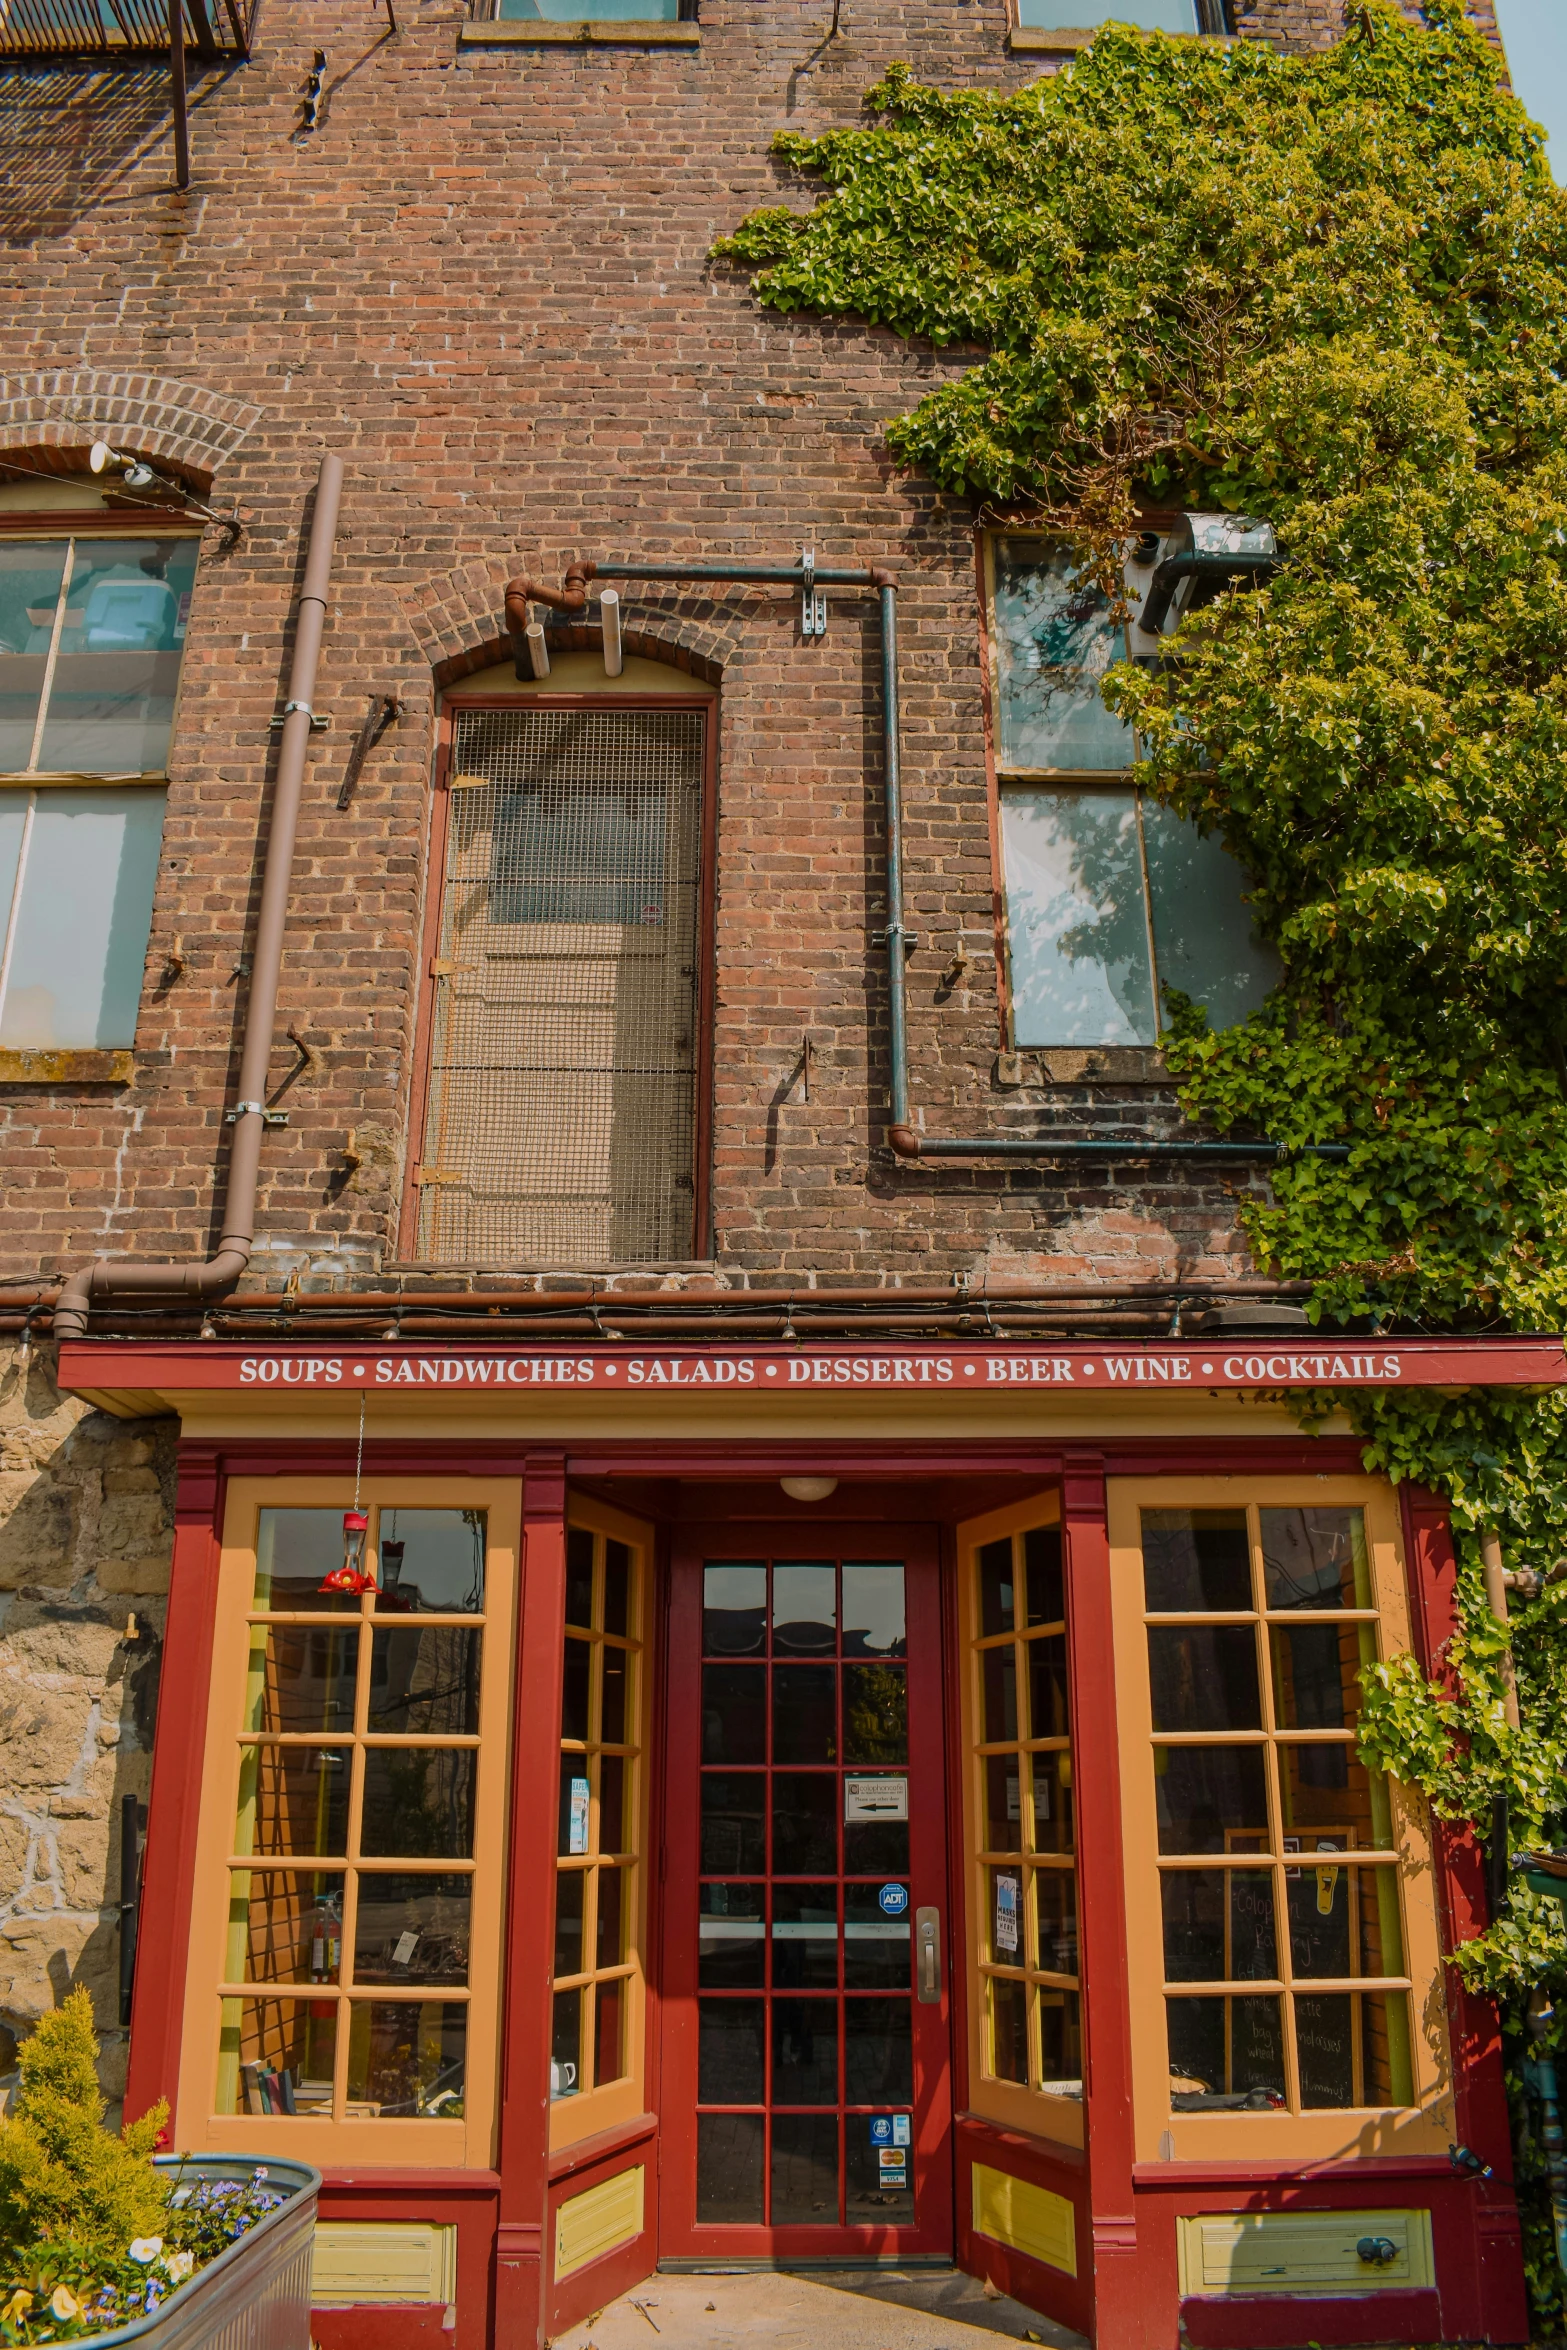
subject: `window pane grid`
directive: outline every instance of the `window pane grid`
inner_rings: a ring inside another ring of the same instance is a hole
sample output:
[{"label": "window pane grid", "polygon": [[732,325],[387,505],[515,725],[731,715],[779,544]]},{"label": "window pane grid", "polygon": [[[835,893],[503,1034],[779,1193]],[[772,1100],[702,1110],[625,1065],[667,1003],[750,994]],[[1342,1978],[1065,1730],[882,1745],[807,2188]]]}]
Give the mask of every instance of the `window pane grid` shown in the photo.
[{"label": "window pane grid", "polygon": [[1158,1795],[1163,1946],[1173,2109],[1311,2110],[1410,2103],[1409,1992],[1386,1781],[1362,1769],[1354,1748],[1355,1670],[1377,1652],[1362,1513],[1332,1508],[1269,1510],[1254,1504],[1241,1511],[1144,1511],[1143,1554],[1153,1716],[1152,1758]]},{"label": "window pane grid", "polygon": [[551,2071],[551,2100],[574,2097],[627,2078],[635,2062],[630,2040],[633,1987],[641,1978],[636,1932],[639,1779],[640,1565],[627,1543],[575,1525],[568,1528],[562,1699],[560,1803],[556,1884]]},{"label": "window pane grid", "polygon": [[[257,1596],[271,1596],[276,1578],[331,1604],[321,1610],[252,1608],[245,1716],[250,1724],[318,1709],[319,1728],[249,1730],[238,1739],[238,1791],[225,1976],[220,1986],[219,2111],[310,2114],[322,2119],[463,2118],[477,1731],[386,1733],[369,1728],[372,1706],[421,1705],[437,1720],[443,1707],[476,1705],[483,1627],[485,1513],[370,1506],[377,1583],[355,1598],[319,1592],[320,1579],[343,1555],[340,1512],[263,1510],[257,1562]],[[468,1584],[469,1609],[422,1611],[423,1594],[454,1584]],[[376,1804],[375,1834],[365,1837],[367,1792]],[[429,1755],[424,1773],[398,1758]],[[300,1635],[290,1646],[274,1640],[278,1630]]]},{"label": "window pane grid", "polygon": [[1081,2096],[1081,2071],[1072,1750],[1067,1683],[1065,1600],[1059,1528],[1034,1528],[982,1545],[976,1558],[973,1647],[977,1688],[974,1750],[978,1807],[975,1848],[982,1927],[978,1961],[983,2069],[994,2078],[1049,2094]]}]

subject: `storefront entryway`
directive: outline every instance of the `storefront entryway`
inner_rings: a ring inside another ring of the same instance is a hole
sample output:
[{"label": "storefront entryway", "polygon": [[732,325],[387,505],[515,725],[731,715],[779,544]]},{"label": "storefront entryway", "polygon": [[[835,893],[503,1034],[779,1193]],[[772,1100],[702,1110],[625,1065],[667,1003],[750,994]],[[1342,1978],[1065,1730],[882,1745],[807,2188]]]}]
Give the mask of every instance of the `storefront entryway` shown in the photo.
[{"label": "storefront entryway", "polygon": [[953,2248],[944,1729],[937,1547],[928,1528],[824,1525],[687,1528],[676,1547],[670,1617],[663,1926],[661,2258],[949,2257]]}]

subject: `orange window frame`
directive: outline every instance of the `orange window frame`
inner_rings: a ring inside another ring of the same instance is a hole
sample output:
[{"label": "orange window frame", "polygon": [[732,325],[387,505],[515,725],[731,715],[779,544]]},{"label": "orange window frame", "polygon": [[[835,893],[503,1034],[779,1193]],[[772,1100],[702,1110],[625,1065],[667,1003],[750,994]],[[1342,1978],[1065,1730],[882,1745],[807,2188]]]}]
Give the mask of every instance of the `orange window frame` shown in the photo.
[{"label": "orange window frame", "polygon": [[[234,1852],[243,1755],[257,1740],[245,1723],[260,1512],[264,1509],[347,1510],[354,1502],[353,1481],[340,1478],[238,1478],[229,1485],[220,1558],[176,2112],[179,2142],[191,2150],[294,2154],[319,2166],[358,2163],[485,2169],[494,2161],[499,2066],[509,1764],[513,1707],[521,1495],[514,1479],[379,1477],[371,1481],[365,1503],[372,1521],[366,1555],[375,1556],[380,1510],[481,1510],[486,1513],[485,1594],[481,1658],[478,1733],[438,1741],[476,1748],[464,2110],[459,2119],[219,2112],[220,2028],[225,1999],[277,1996],[272,1985],[229,1980],[231,1884],[238,1874],[257,1874],[258,1857]],[[308,1985],[302,1995],[352,2004],[356,1994],[340,1981],[329,1990]],[[334,2095],[341,2104],[349,2034],[339,2030]],[[350,1613],[336,1618],[317,1613],[301,1619],[316,1627],[367,1621]],[[311,1859],[299,1873],[320,1873],[324,1864]]]},{"label": "orange window frame", "polygon": [[[1386,1780],[1399,1897],[1410,2024],[1411,2101],[1408,2105],[1237,2112],[1172,2110],[1162,1932],[1133,1932],[1127,1950],[1137,2160],[1316,2161],[1359,2155],[1443,2154],[1454,2136],[1452,2069],[1447,2036],[1434,1860],[1428,1817],[1419,1792]],[[1412,1643],[1399,1508],[1393,1489],[1373,1479],[1328,1476],[1111,1479],[1108,1506],[1127,1916],[1157,1921],[1162,1915],[1161,1879],[1173,1862],[1159,1853],[1153,1747],[1171,1745],[1173,1733],[1154,1730],[1147,1627],[1164,1619],[1145,1607],[1141,1511],[1345,1507],[1363,1512],[1373,1611],[1362,1611],[1381,1659],[1407,1651]],[[1258,1857],[1258,1867],[1287,1868],[1292,1855],[1284,1851]],[[1267,1711],[1254,1742],[1278,1742]],[[1253,1609],[1245,1617],[1267,1629],[1270,1618]],[[1292,1998],[1294,1978],[1285,1974],[1284,1995]],[[1277,1931],[1286,1945],[1290,1936],[1281,1916]],[[1202,1732],[1204,1744],[1225,1734]]]},{"label": "orange window frame", "polygon": [[[650,1814],[649,1732],[651,1689],[650,1638],[653,1529],[597,1501],[568,1498],[566,1528],[593,1537],[593,1624],[563,1623],[562,1635],[582,1638],[592,1649],[589,1737],[561,1740],[562,1760],[581,1754],[589,1784],[586,1850],[579,1855],[557,1854],[552,1903],[563,1873],[583,1876],[582,1968],[559,1978],[560,1984],[579,1991],[590,2016],[605,1981],[622,1983],[625,2009],[620,2023],[625,2066],[621,2078],[550,2100],[549,2143],[553,2152],[634,2120],[645,2111],[647,2012],[648,1825]],[[628,1889],[622,1900],[622,1958],[599,1965],[595,1935],[601,1886],[601,1777],[605,1745],[624,1762],[622,1810],[627,1846],[613,1857],[614,1873]],[[605,1544],[621,1542],[632,1554],[626,1636],[607,1635],[604,1626]],[[605,1646],[618,1647],[627,1658],[626,1739],[606,1742],[601,1737]],[[579,2061],[595,2059],[593,2029],[582,2027]]]},{"label": "orange window frame", "polygon": [[[1086,1995],[1081,1968],[1069,1976],[1045,1965],[1037,1945],[1033,1877],[1040,1872],[1077,1875],[1075,1850],[1034,1853],[1026,1849],[1032,1820],[1032,1775],[1019,1770],[1019,1849],[1001,1857],[986,1842],[986,1764],[997,1746],[986,1740],[983,1677],[987,1652],[1011,1639],[1025,1651],[1030,1640],[1068,1634],[1070,1595],[1065,1596],[1068,1620],[986,1637],[981,1612],[979,1553],[995,1541],[1014,1540],[1014,1556],[1025,1533],[1062,1526],[1060,1496],[1052,1491],[967,1522],[959,1528],[962,1665],[960,1703],[963,1767],[963,1820],[967,1963],[968,2108],[1004,2126],[1076,2147],[1084,2145],[1083,2097],[1033,2083],[1039,2051],[1038,1992],[1065,1989],[1082,2003]],[[1030,2086],[1000,2078],[992,2067],[989,1981],[998,1974],[1027,1985]],[[991,1878],[999,1865],[1015,1870],[1019,1882],[1018,1951],[1010,1961],[992,1951]],[[1069,1780],[1077,1725],[1062,1734],[1041,1729],[1026,1717],[1025,1672],[1020,1674],[1017,1753],[1065,1757]]]}]

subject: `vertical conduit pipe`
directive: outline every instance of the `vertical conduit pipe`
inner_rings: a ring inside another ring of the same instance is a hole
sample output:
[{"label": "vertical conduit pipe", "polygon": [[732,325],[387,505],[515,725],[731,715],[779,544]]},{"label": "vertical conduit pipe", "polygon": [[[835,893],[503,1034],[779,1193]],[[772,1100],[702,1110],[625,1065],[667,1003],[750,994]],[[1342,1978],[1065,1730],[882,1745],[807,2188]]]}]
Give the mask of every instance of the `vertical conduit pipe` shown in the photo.
[{"label": "vertical conduit pipe", "polygon": [[253,977],[243,1036],[224,1221],[217,1253],[205,1263],[185,1267],[101,1259],[67,1279],[54,1308],[54,1334],[66,1339],[84,1336],[91,1304],[131,1296],[205,1302],[232,1291],[247,1268],[253,1245],[264,1113],[299,811],[343,479],[342,459],[331,453],[322,458],[316,491],[286,701],[253,958]]},{"label": "vertical conduit pipe", "polygon": [[[1296,1154],[1271,1140],[1165,1140],[1122,1135],[1087,1139],[1047,1137],[933,1137],[916,1130],[910,1118],[905,958],[908,933],[903,920],[901,779],[899,732],[896,582],[884,568],[850,569],[816,565],[811,574],[814,586],[870,587],[879,591],[882,648],[890,1091],[889,1144],[900,1158],[1094,1161],[1171,1160],[1275,1162],[1293,1156],[1348,1159],[1346,1144],[1306,1144]],[[515,632],[530,600],[542,601],[574,617],[587,607],[587,583],[595,578],[704,583],[805,585],[803,565],[640,563],[580,559],[567,568],[563,589],[553,590],[528,576],[510,582],[506,591],[507,620]]]}]

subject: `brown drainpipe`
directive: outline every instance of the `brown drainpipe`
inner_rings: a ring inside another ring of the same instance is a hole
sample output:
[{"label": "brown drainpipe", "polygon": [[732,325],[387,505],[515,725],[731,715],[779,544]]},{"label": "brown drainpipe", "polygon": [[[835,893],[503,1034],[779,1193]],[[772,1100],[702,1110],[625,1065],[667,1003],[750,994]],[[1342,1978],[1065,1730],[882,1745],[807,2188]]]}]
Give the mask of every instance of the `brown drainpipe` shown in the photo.
[{"label": "brown drainpipe", "polygon": [[57,1338],[85,1336],[92,1303],[134,1295],[206,1301],[227,1295],[244,1275],[252,1250],[267,1086],[297,826],[343,476],[342,459],[330,453],[322,458],[314,504],[280,749],[253,958],[253,976],[241,1051],[238,1102],[230,1115],[235,1124],[222,1232],[217,1253],[203,1264],[179,1266],[101,1259],[69,1277],[56,1300],[53,1321]]}]

